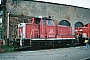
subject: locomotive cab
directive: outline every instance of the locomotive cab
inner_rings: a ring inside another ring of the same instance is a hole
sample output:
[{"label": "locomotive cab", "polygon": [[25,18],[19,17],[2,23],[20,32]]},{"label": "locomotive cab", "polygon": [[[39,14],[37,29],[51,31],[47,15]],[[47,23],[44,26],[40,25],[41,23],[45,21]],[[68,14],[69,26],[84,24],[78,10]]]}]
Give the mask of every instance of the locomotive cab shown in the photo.
[{"label": "locomotive cab", "polygon": [[40,38],[55,38],[56,32],[56,27],[54,21],[52,19],[42,18],[40,24]]}]

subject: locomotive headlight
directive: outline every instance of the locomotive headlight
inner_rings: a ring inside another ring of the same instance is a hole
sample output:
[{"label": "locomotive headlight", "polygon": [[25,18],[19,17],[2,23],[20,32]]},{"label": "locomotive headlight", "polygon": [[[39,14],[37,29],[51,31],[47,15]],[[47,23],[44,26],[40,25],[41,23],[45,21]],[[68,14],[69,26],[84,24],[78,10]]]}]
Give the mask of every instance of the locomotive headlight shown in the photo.
[{"label": "locomotive headlight", "polygon": [[80,31],[83,31],[81,28]]},{"label": "locomotive headlight", "polygon": [[75,30],[76,33],[78,30]]}]

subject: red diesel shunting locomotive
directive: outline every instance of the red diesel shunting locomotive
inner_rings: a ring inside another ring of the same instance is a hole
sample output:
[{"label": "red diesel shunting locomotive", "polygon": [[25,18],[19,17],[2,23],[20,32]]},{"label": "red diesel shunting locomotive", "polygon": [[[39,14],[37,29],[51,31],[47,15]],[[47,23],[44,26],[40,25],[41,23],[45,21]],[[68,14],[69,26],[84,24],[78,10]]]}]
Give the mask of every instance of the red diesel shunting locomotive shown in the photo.
[{"label": "red diesel shunting locomotive", "polygon": [[82,27],[76,27],[75,30],[75,34],[77,41],[79,41],[80,44],[84,44],[85,39],[90,40],[90,23],[87,24]]},{"label": "red diesel shunting locomotive", "polygon": [[54,46],[52,47],[57,46],[58,46],[62,44],[72,44],[75,40],[74,34],[73,36],[72,33],[72,28],[70,26],[56,25],[52,19],[48,18],[41,18],[35,17],[37,18],[32,18],[32,22],[30,23],[22,23],[18,24],[18,38],[15,42],[18,44],[15,44],[19,46],[17,47],[26,47],[24,46],[29,47],[34,47],[35,49],[35,47],[48,46],[46,47],[52,46],[50,47]]}]

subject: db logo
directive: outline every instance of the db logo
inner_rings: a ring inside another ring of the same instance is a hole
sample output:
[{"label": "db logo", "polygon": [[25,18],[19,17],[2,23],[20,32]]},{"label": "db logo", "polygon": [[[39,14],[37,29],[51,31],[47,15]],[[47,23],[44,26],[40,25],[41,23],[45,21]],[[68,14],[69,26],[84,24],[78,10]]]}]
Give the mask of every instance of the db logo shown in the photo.
[{"label": "db logo", "polygon": [[49,33],[53,33],[53,28],[52,30],[51,28]]}]

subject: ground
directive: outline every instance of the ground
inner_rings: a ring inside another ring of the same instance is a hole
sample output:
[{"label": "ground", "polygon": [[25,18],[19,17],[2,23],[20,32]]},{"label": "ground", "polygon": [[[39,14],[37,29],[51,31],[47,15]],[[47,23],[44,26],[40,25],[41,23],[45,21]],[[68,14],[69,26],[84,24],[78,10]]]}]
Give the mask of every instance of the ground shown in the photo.
[{"label": "ground", "polygon": [[64,48],[50,49],[39,50],[35,50],[21,51],[14,52],[0,53],[0,60],[86,60],[90,58],[90,49],[89,47],[86,51],[85,46],[81,46],[83,47],[80,46],[78,47],[74,47]]}]

